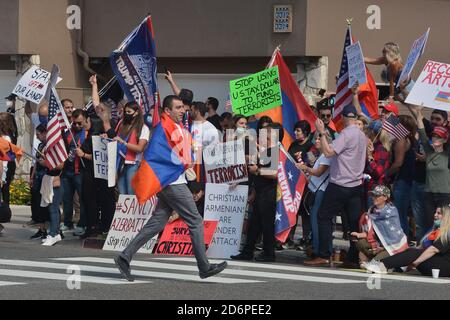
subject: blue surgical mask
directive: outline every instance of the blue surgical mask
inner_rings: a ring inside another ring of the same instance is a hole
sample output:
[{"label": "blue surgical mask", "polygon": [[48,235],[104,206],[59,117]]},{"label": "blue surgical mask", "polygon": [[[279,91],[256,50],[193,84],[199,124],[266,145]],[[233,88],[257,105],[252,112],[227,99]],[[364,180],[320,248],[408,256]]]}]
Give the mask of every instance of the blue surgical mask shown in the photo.
[{"label": "blue surgical mask", "polygon": [[148,124],[152,124],[153,122],[153,117],[150,115],[148,115],[147,118],[147,122]]},{"label": "blue surgical mask", "polygon": [[48,118],[44,116],[39,116],[39,122],[42,124],[47,124],[48,122]]},{"label": "blue surgical mask", "polygon": [[247,131],[247,129],[243,127],[240,127],[236,128],[236,133],[240,135],[245,134]]},{"label": "blue surgical mask", "polygon": [[434,223],[434,227],[435,229],[440,228],[441,224],[441,220],[435,220]]}]

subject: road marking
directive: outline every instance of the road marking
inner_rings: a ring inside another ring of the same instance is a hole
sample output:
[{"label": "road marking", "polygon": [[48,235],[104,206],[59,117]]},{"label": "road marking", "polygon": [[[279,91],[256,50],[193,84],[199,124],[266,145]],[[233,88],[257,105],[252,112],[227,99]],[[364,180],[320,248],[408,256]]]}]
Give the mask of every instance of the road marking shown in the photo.
[{"label": "road marking", "polygon": [[0,286],[5,286],[20,285],[25,285],[26,283],[11,282],[1,281],[0,282]]},{"label": "road marking", "polygon": [[[160,272],[153,271],[133,270],[132,273],[134,276],[138,276],[156,278],[160,278],[190,281],[212,283],[232,284],[241,283],[257,283],[262,281],[242,279],[229,278],[213,277],[215,278],[202,279],[197,275]],[[68,267],[74,265],[72,264],[55,263],[21,260],[14,260],[0,259],[0,265],[19,266],[29,267],[44,268],[63,270],[67,270]],[[84,265],[76,265],[81,271],[88,272],[94,272],[110,274],[114,274],[120,276],[119,272],[116,268],[112,268]],[[148,283],[148,281],[138,281],[130,282],[126,281],[125,283]],[[123,284],[125,280],[110,279],[120,283],[117,284]],[[112,259],[107,259],[111,264],[114,263]],[[65,281],[69,275],[63,275]],[[81,275],[83,282],[86,276]],[[3,275],[0,269],[0,276]],[[53,259],[57,261],[61,259]]]},{"label": "road marking", "polygon": [[[319,277],[304,275],[284,273],[267,272],[248,270],[226,269],[220,273],[235,276],[241,276],[261,278],[277,279],[322,283],[347,284],[364,283],[365,281],[325,277]],[[197,271],[197,266],[174,264],[156,262],[142,261],[136,260],[131,262],[131,266],[174,270],[187,271]],[[79,258],[61,258],[56,260],[98,263],[110,264],[113,263],[111,259],[91,257],[81,257]]]},{"label": "road marking", "polygon": [[[372,275],[371,273],[352,271],[345,271],[322,268],[318,268],[297,266],[289,266],[274,264],[269,264],[252,262],[232,261],[227,261],[230,266],[247,267],[265,269],[272,269],[288,271],[306,272],[308,273],[325,274],[366,278],[366,279]],[[446,278],[435,279],[430,277],[423,276],[401,275],[396,275],[391,274],[387,275],[380,275],[381,279],[388,280],[396,280],[410,282],[414,282],[436,284],[450,284],[450,279]],[[154,259],[167,261],[168,260],[184,262],[195,262],[195,258],[185,257],[162,257],[160,258],[154,258]],[[222,261],[220,260],[211,259],[210,262],[215,263]]]}]

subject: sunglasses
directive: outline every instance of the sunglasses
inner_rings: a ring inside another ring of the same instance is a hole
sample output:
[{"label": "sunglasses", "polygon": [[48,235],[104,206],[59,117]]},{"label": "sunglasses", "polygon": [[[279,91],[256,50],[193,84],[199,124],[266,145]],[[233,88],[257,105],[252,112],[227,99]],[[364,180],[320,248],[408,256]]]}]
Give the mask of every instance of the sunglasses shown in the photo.
[{"label": "sunglasses", "polygon": [[82,126],[83,124],[83,122],[73,122],[74,125],[78,126]]},{"label": "sunglasses", "polygon": [[330,114],[321,114],[321,118],[331,118],[332,115]]}]

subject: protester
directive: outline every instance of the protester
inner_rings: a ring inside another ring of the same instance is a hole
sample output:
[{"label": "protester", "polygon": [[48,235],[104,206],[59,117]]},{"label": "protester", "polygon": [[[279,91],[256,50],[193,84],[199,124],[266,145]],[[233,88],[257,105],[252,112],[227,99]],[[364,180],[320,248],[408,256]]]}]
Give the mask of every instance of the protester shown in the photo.
[{"label": "protester", "polygon": [[365,64],[382,65],[386,65],[386,77],[389,83],[389,96],[392,100],[395,95],[395,89],[397,85],[399,78],[403,68],[403,65],[398,44],[391,42],[387,42],[384,46],[382,53],[382,57],[376,58],[371,58],[365,57]]},{"label": "protester", "polygon": [[403,231],[409,236],[408,211],[411,201],[411,191],[413,180],[414,165],[416,156],[413,148],[417,127],[414,120],[411,116],[402,115],[398,117],[400,122],[409,132],[409,135],[401,140],[395,139],[392,148],[393,157],[392,164],[385,174],[390,177],[390,178],[393,183],[393,192],[394,204],[398,211]]},{"label": "protester", "polygon": [[42,184],[42,180],[47,171],[44,155],[44,150],[46,143],[46,138],[47,130],[46,125],[40,124],[36,129],[36,134],[37,138],[40,142],[36,154],[36,162],[32,170],[30,180],[32,220],[35,222],[38,229],[36,233],[29,238],[34,239],[46,239],[47,235],[46,222],[48,222],[50,218],[49,216],[48,207],[41,207],[41,194],[40,192]]},{"label": "protester", "polygon": [[205,119],[206,111],[206,105],[201,102],[193,102],[191,109],[191,117],[193,121],[191,128],[191,132],[194,145],[194,153],[196,154],[204,148],[212,144],[220,143],[220,131],[210,122]]},{"label": "protester", "polygon": [[220,123],[221,121],[221,117],[217,114],[217,110],[219,106],[219,101],[215,98],[213,97],[209,97],[205,102],[207,110],[208,115],[209,116],[205,119],[215,126],[217,130],[222,131],[222,128]]},{"label": "protester", "polygon": [[390,201],[390,191],[388,187],[383,185],[377,185],[368,193],[372,198],[373,206],[369,208],[368,212],[362,215],[360,221],[360,232],[352,232],[351,235],[357,239],[357,246],[359,253],[360,267],[364,268],[366,264],[370,259],[379,260],[399,252],[406,250],[408,246],[407,238],[401,228],[398,212],[394,205]]},{"label": "protester", "polygon": [[428,142],[424,127],[422,107],[417,106],[417,122],[421,143],[426,155],[426,177],[425,200],[425,216],[424,229],[426,230],[432,226],[433,222],[433,213],[440,204],[441,203],[450,203],[450,183],[449,154],[450,150],[448,141],[449,137],[447,128],[438,126],[433,128],[432,137],[432,142],[431,146]]},{"label": "protester", "polygon": [[[356,125],[357,109],[352,105],[348,105],[343,108],[344,129],[332,145],[328,144],[326,136],[326,127],[323,121],[318,119],[315,124],[321,140],[323,154],[328,158],[332,158],[330,166],[330,182],[326,189],[322,203],[318,213],[319,235],[319,256],[311,260],[305,261],[305,264],[311,266],[329,264],[331,255],[330,249],[332,241],[332,220],[341,210],[346,215],[349,226],[351,232],[358,230],[358,223],[361,211],[361,200],[363,175],[366,159],[367,140],[365,136]],[[358,261],[358,254],[354,243],[350,243],[350,248],[344,264],[345,267],[355,267],[359,268]]]},{"label": "protester", "polygon": [[65,113],[69,121],[71,121],[72,117],[72,114],[74,110],[74,105],[72,100],[68,99],[63,99],[62,101],[61,99],[61,104],[63,107]]},{"label": "protester", "polygon": [[366,116],[360,115],[357,117],[356,124],[360,130],[364,132],[364,130],[369,124],[369,122]]},{"label": "protester", "polygon": [[317,107],[318,114],[318,118],[322,120],[325,126],[326,131],[328,131],[330,137],[331,137],[333,141],[337,136],[338,135],[335,130],[334,130],[330,127],[332,118],[332,107],[327,105],[322,105]]},{"label": "protester", "polygon": [[[64,133],[64,138],[67,150],[69,150],[68,157],[65,163],[62,175],[61,177],[63,190],[63,205],[64,223],[61,227],[61,231],[64,232],[73,229],[73,218],[74,204],[73,200],[75,192],[77,192],[79,199],[82,193],[82,183],[83,175],[82,175],[84,163],[76,154],[76,149],[82,145],[87,137],[86,122],[87,116],[86,112],[81,109],[77,109],[72,114],[72,126],[71,130]],[[76,234],[83,232],[86,224],[85,219],[86,218],[84,204],[80,198],[80,220],[75,231]]]},{"label": "protester", "polygon": [[[186,185],[186,180],[184,172],[175,181],[158,193],[158,202],[155,211],[146,224],[134,238],[121,254],[115,258],[115,262],[123,277],[129,281],[134,280],[130,272],[130,263],[135,253],[146,243],[163,229],[166,224],[171,212],[175,210],[187,224],[189,228],[189,234],[192,242],[194,254],[196,258],[200,277],[205,278],[212,276],[226,269],[227,263],[223,262],[219,264],[210,264],[206,256],[204,238],[203,222],[201,217],[197,210],[191,193]],[[181,131],[180,121],[182,121],[185,111],[182,101],[177,96],[168,96],[163,100],[164,117],[162,121],[171,125],[175,125]]]},{"label": "protester", "polygon": [[[329,168],[332,161],[324,155],[322,151],[322,143],[318,133],[316,133],[314,138],[315,146],[320,153],[320,155],[312,168],[303,163],[296,164],[297,167],[309,175],[308,190],[311,192],[307,192],[303,197],[304,198],[303,205],[306,206],[309,211],[310,220],[312,235],[312,241],[313,253],[316,258],[319,254],[319,235],[318,216],[318,212],[322,202],[324,194],[329,182],[330,174]],[[327,141],[330,145],[332,141],[328,133],[324,133],[327,137]]]},{"label": "protester", "polygon": [[[390,158],[391,160],[391,142],[386,131],[382,130],[382,122],[379,120],[375,120],[370,123],[368,127],[367,161],[365,170],[365,174],[369,175],[370,179],[364,184],[367,191],[372,190],[375,185],[389,185],[389,177],[386,173],[390,167],[391,163]],[[373,205],[371,197],[367,197],[367,207],[369,208]]]},{"label": "protester", "polygon": [[234,126],[233,121],[233,116],[232,114],[228,112],[224,112],[220,117],[221,117],[220,126],[221,124],[221,130],[223,134],[223,137],[226,138],[226,131],[229,130],[233,129]]},{"label": "protester", "polygon": [[[2,174],[0,175],[2,182],[1,190],[2,196],[2,201],[5,205],[9,207],[10,199],[10,187],[11,183],[14,179],[16,168],[16,161],[0,161],[0,169],[2,169]],[[17,145],[18,133],[17,126],[14,117],[11,113],[1,112],[0,115],[0,136],[13,144]]]},{"label": "protester", "polygon": [[117,136],[113,138],[118,142],[118,151],[121,156],[120,160],[117,185],[118,183],[119,194],[134,195],[135,193],[131,185],[131,181],[138,169],[142,159],[142,154],[150,138],[150,129],[144,124],[144,120],[141,109],[136,102],[128,102],[124,108],[123,117],[116,128],[116,132]]},{"label": "protester", "polygon": [[[278,161],[274,160],[278,158],[278,142],[281,142],[283,138],[283,129],[281,125],[277,123],[271,123],[266,127],[267,131],[266,139],[260,139],[259,151],[259,155],[256,163],[249,163],[248,168],[249,172],[252,177],[252,186],[255,197],[253,211],[249,218],[249,226],[245,245],[242,251],[237,255],[233,255],[229,258],[236,260],[253,260],[256,241],[262,231],[263,236],[263,250],[259,255],[255,257],[255,261],[266,262],[271,262],[275,261],[275,229],[274,225],[276,208],[277,176]],[[262,157],[262,148],[265,149],[264,153],[267,157]],[[278,140],[273,139],[278,132]]]},{"label": "protester", "polygon": [[202,218],[204,217],[204,213],[205,193],[205,184],[200,182],[194,181],[193,181],[188,184],[189,189],[191,192],[198,211]]},{"label": "protester", "polygon": [[[295,141],[292,142],[288,150],[289,154],[299,163],[305,164],[310,167],[314,164],[315,157],[309,152],[314,145],[309,138],[311,131],[311,127],[307,120],[302,120],[297,122],[294,126]],[[311,226],[310,217],[304,206],[302,201],[298,212],[297,219],[298,222],[298,216],[301,216],[303,235],[299,242],[299,247],[305,248],[311,243]],[[292,228],[289,236],[288,245],[293,245],[295,232],[297,224]]]},{"label": "protester", "polygon": [[434,223],[438,227],[432,232],[425,237],[420,248],[410,248],[403,252],[384,259],[379,262],[372,261],[366,265],[366,270],[376,273],[385,274],[392,269],[403,268],[407,267],[407,271],[416,268],[422,275],[431,276],[433,269],[439,269],[439,277],[450,277],[450,206],[447,204],[442,207],[440,212],[436,211]]},{"label": "protester", "polygon": [[[89,116],[87,120],[88,135],[81,147],[76,149],[76,155],[85,162],[83,169],[83,184],[81,200],[84,204],[86,212],[86,229],[84,233],[78,233],[83,238],[100,235],[101,234],[105,235],[109,230],[114,214],[116,201],[113,188],[108,187],[107,181],[102,179],[98,179],[94,177],[93,152],[92,136],[96,136],[105,135],[106,130],[108,134],[109,139],[115,134],[111,128],[105,130],[104,123],[110,123],[110,118],[102,113],[102,119],[94,114]],[[97,197],[91,195],[102,195]]]},{"label": "protester", "polygon": [[381,110],[380,115],[381,120],[386,120],[386,119],[391,113],[395,115],[397,118],[399,115],[399,111],[397,106],[392,102],[390,102],[380,107]]}]

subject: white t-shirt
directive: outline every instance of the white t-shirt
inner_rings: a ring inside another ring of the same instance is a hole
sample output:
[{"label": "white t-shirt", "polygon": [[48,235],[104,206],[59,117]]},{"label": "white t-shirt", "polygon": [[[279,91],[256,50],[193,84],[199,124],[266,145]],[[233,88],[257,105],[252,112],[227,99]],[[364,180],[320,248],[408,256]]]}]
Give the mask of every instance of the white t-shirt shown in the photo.
[{"label": "white t-shirt", "polygon": [[[6,182],[6,178],[8,167],[8,161],[0,161],[2,164],[3,170],[1,178],[1,181]],[[11,142],[11,138],[8,136],[3,136],[1,137],[9,142]]]},{"label": "white t-shirt", "polygon": [[[184,171],[178,178],[178,179],[170,184],[171,185],[187,184],[186,175]],[[178,130],[180,134],[184,134],[182,132],[182,127],[181,129],[180,125],[176,124]]]},{"label": "white t-shirt", "polygon": [[[139,140],[145,140],[148,142],[150,138],[150,129],[144,124],[141,130],[140,137],[139,135],[138,141],[139,143]],[[131,161],[127,160],[126,159],[125,164],[136,164],[136,162],[141,162],[143,153],[142,152],[140,153],[136,153],[136,156],[135,161]]]},{"label": "white t-shirt", "polygon": [[194,145],[194,151],[202,146],[204,148],[212,144],[219,143],[220,141],[220,137],[219,132],[215,126],[208,121],[201,122],[199,121],[193,121],[191,128],[191,132]]},{"label": "white t-shirt", "polygon": [[[323,191],[327,188],[329,181],[329,177],[330,171],[329,167],[320,177],[312,176],[311,175],[310,182],[308,185],[308,187],[312,192],[316,192],[319,187],[319,190]],[[315,163],[313,167],[314,170],[318,169],[321,165],[325,165],[330,166],[331,160],[331,158],[326,158],[322,153]]]}]

